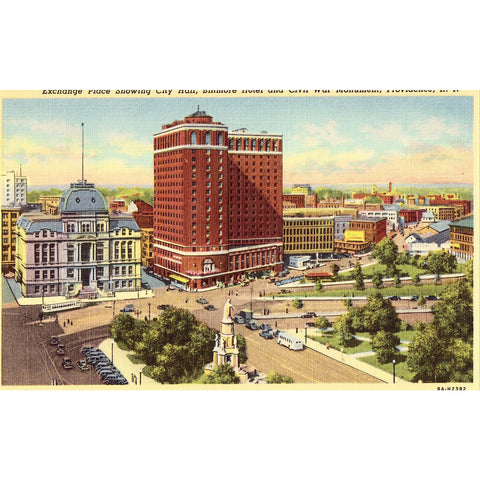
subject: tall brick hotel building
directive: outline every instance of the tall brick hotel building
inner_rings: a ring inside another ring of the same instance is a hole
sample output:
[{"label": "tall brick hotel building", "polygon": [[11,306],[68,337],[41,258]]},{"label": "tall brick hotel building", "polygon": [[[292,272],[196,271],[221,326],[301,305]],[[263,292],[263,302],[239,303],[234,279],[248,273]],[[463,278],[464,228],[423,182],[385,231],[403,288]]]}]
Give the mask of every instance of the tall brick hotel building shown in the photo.
[{"label": "tall brick hotel building", "polygon": [[282,135],[262,133],[251,133],[244,129],[229,132],[227,126],[214,120],[202,110],[163,126],[161,132],[154,135],[154,272],[187,289],[200,289],[237,282],[248,272],[271,269],[279,273],[283,268],[282,235],[282,157]]}]

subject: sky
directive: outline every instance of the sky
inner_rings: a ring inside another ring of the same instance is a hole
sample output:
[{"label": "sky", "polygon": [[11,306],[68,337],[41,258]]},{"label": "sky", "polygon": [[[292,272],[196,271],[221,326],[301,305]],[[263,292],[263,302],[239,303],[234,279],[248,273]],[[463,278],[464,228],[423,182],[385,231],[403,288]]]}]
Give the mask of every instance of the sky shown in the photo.
[{"label": "sky", "polygon": [[13,170],[18,172],[20,163],[30,185],[66,185],[81,178],[81,122],[85,123],[85,178],[97,185],[153,185],[153,134],[161,131],[162,125],[184,117],[196,111],[198,106],[230,129],[245,128],[252,132],[265,131],[284,134],[284,185],[307,183],[314,185],[385,184],[390,181],[399,184],[473,183],[473,98],[466,96],[425,97],[285,97],[241,98],[148,98],[4,99],[2,121],[2,171]]}]

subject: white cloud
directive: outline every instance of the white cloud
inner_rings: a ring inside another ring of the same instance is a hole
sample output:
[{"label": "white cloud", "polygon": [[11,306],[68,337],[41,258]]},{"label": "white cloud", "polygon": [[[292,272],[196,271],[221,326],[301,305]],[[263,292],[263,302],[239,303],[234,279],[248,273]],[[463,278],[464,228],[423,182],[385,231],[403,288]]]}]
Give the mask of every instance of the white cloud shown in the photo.
[{"label": "white cloud", "polygon": [[302,129],[303,134],[294,136],[293,140],[297,141],[305,146],[312,148],[324,145],[329,145],[334,147],[348,142],[349,138],[340,134],[338,130],[339,124],[334,120],[329,120],[326,124],[320,125],[309,123],[305,124]]}]

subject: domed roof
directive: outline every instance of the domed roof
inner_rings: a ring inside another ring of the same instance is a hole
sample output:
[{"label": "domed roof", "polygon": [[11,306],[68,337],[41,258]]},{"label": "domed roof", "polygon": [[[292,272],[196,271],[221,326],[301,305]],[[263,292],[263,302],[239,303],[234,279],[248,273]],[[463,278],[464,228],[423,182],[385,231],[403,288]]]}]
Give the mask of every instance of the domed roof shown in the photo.
[{"label": "domed roof", "polygon": [[58,208],[59,213],[86,213],[90,214],[95,213],[108,213],[108,204],[105,198],[93,184],[84,180],[71,184],[69,189],[65,190],[60,200]]}]

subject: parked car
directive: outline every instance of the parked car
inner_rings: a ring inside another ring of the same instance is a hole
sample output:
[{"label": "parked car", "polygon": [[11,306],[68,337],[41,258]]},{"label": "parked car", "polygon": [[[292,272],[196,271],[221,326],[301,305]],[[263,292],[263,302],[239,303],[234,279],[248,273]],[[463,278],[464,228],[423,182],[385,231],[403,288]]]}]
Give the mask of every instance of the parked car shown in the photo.
[{"label": "parked car", "polygon": [[210,311],[215,310],[215,307],[211,304],[207,305],[205,305],[204,309],[205,307],[205,309]]},{"label": "parked car", "polygon": [[77,368],[81,371],[85,371],[89,370],[89,369],[88,365],[85,360],[80,360],[76,362],[76,364]]},{"label": "parked car", "polygon": [[195,301],[197,301],[197,303],[204,304],[204,305],[209,303],[209,301],[204,298],[199,298]]},{"label": "parked car", "polygon": [[265,339],[273,339],[273,335],[271,331],[269,330],[263,330],[258,334]]},{"label": "parked car", "polygon": [[165,310],[171,307],[169,306],[171,305],[165,304],[161,304],[163,305],[158,305],[157,308],[159,310]]},{"label": "parked car", "polygon": [[438,298],[434,295],[429,295],[424,298],[427,300],[437,300]]},{"label": "parked car", "polygon": [[49,343],[51,344],[49,345],[58,345],[59,342],[58,337],[59,336],[52,336]]},{"label": "parked car", "polygon": [[65,345],[61,344],[58,344],[57,349],[57,353],[58,355],[62,355],[62,357],[65,353]]},{"label": "parked car", "polygon": [[148,282],[142,282],[141,284],[142,288],[149,290],[151,288]]},{"label": "parked car", "polygon": [[89,346],[83,346],[81,350],[82,354],[86,354],[84,353],[89,352],[97,349],[95,348],[97,347]]},{"label": "parked car", "polygon": [[130,312],[135,312],[135,309],[133,304],[127,304],[122,310],[121,308],[121,312],[127,313]]},{"label": "parked car", "polygon": [[245,320],[243,316],[239,315],[237,315],[234,317],[234,321],[239,324],[245,324]]},{"label": "parked car", "polygon": [[259,327],[264,331],[271,331],[273,330],[271,326],[267,324],[263,324]]},{"label": "parked car", "polygon": [[397,301],[401,300],[401,297],[397,296],[391,296],[387,298],[389,299],[387,300],[393,301]]},{"label": "parked car", "polygon": [[280,330],[276,329],[278,330],[273,331],[273,336],[277,338],[278,338],[279,333],[280,335]]},{"label": "parked car", "polygon": [[305,326],[306,328],[310,328],[315,327],[315,322],[306,322]]},{"label": "parked car", "polygon": [[74,366],[70,357],[64,357],[62,363],[63,368],[66,369],[73,369],[74,367]]},{"label": "parked car", "polygon": [[413,295],[410,297],[410,301],[417,301],[419,300],[419,296],[417,295]]},{"label": "parked car", "polygon": [[313,312],[308,312],[306,313],[301,315],[301,318],[312,318],[316,317],[316,314]]},{"label": "parked car", "polygon": [[258,330],[260,328],[256,322],[254,321],[250,321],[246,323],[246,327],[251,330]]}]

